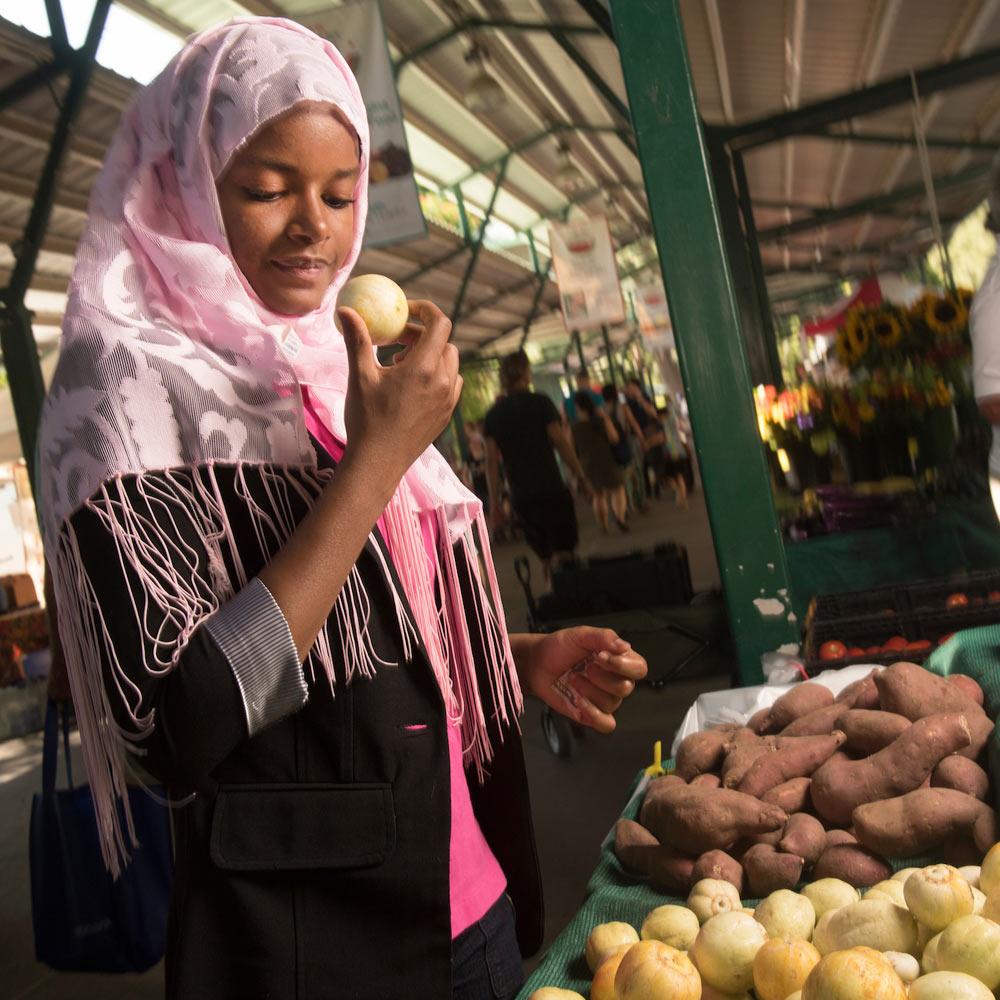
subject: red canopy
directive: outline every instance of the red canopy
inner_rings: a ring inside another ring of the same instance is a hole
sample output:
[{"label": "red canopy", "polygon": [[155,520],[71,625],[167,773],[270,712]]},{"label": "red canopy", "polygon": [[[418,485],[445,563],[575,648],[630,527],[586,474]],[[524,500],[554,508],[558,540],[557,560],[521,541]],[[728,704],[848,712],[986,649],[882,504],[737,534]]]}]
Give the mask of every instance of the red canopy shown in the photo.
[{"label": "red canopy", "polygon": [[805,325],[804,329],[807,336],[833,333],[843,324],[849,310],[858,305],[874,306],[880,304],[883,300],[882,292],[877,277],[869,277],[864,280],[853,294],[840,300],[825,314]]}]

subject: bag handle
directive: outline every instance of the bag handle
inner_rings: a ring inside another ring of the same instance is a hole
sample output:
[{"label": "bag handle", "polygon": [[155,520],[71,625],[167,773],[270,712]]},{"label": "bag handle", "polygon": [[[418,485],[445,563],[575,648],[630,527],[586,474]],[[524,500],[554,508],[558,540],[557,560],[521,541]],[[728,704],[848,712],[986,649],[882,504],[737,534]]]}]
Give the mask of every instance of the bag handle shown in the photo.
[{"label": "bag handle", "polygon": [[60,706],[56,701],[50,699],[47,703],[43,742],[42,791],[44,796],[54,794],[56,782],[58,750],[58,725],[60,713],[62,717],[63,742],[67,776],[70,788],[73,788],[72,768],[69,741],[69,716],[68,707],[65,703]]}]

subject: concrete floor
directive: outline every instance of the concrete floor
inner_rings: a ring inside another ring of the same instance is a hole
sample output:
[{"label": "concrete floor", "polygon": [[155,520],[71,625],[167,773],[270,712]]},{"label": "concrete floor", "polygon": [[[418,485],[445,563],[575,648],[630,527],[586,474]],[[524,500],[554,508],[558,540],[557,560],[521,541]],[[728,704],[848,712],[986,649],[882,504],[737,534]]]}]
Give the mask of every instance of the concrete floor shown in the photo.
[{"label": "concrete floor", "polygon": [[[524,743],[546,896],[546,947],[578,909],[587,880],[596,863],[600,844],[624,805],[625,792],[638,769],[648,761],[654,739],[668,743],[686,709],[701,691],[729,686],[728,676],[677,680],[657,690],[641,686],[618,713],[618,730],[608,738],[591,733],[574,742],[572,756],[558,759],[548,751],[542,735],[539,706],[529,703],[523,722]],[[139,977],[55,973],[34,961],[27,852],[31,798],[40,786],[41,739],[38,735],[0,744],[0,1000],[108,1000],[124,996],[132,1000],[153,1000],[163,995],[162,965]],[[635,518],[630,535],[602,536],[588,510],[580,509],[581,555],[619,553],[673,539],[687,547],[696,591],[718,584],[718,574],[702,495],[694,493],[689,511],[676,510],[671,501],[656,501],[648,514]],[[495,554],[510,630],[524,629],[526,604],[513,572],[513,559],[526,550],[519,543],[499,547]],[[535,563],[533,577],[538,581],[541,571]]]}]

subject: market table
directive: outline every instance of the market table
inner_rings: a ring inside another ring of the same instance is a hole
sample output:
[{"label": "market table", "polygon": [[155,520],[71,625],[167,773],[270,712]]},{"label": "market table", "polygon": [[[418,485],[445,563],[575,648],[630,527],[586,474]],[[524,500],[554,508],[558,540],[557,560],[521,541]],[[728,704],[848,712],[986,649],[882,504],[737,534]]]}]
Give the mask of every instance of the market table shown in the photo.
[{"label": "market table", "polygon": [[[613,921],[630,923],[638,929],[647,913],[656,907],[671,902],[684,902],[655,890],[625,873],[612,852],[613,831],[601,846],[599,861],[586,886],[584,903],[573,919],[559,935],[527,981],[518,998],[524,1000],[535,990],[547,985],[575,990],[585,997],[589,994],[591,975],[584,958],[584,946],[591,929],[597,924]],[[976,678],[984,688],[987,710],[994,719],[1000,715],[1000,624],[959,633],[933,654],[924,665],[938,674],[963,673]],[[622,818],[636,819],[641,804],[645,773],[641,771],[632,780]],[[988,748],[990,773],[1000,774],[1000,730],[993,734]],[[894,869],[931,863],[931,858],[891,859]],[[994,796],[1000,795],[1000,782],[994,782]],[[757,900],[744,900],[754,906]]]}]

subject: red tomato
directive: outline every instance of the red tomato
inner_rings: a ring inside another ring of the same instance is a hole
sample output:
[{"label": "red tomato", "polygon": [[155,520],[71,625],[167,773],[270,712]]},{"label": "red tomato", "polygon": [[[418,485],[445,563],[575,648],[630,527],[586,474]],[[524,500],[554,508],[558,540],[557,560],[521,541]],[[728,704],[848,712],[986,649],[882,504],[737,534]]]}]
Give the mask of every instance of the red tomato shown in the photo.
[{"label": "red tomato", "polygon": [[965,593],[957,592],[948,596],[945,607],[948,609],[952,609],[969,606],[969,598]]},{"label": "red tomato", "polygon": [[956,633],[952,632],[940,637],[937,641],[937,645],[940,646],[947,642],[954,634]]},{"label": "red tomato", "polygon": [[865,655],[865,650],[859,647],[850,647],[847,651],[846,655],[850,658],[854,658],[861,657]]},{"label": "red tomato", "polygon": [[843,659],[847,654],[847,648],[844,643],[838,640],[829,640],[821,645],[819,653],[821,661],[830,661]]},{"label": "red tomato", "polygon": [[882,647],[879,645],[874,645],[866,648],[865,653],[870,655],[875,654],[880,654],[882,651]]},{"label": "red tomato", "polygon": [[902,636],[898,635],[892,637],[883,644],[882,649],[883,652],[900,652],[905,650],[908,645],[908,640]]},{"label": "red tomato", "polygon": [[1000,591],[994,590],[989,592],[987,599],[989,603],[995,603],[1000,602]]},{"label": "red tomato", "polygon": [[906,651],[919,652],[930,650],[932,647],[932,643],[928,640],[924,639],[914,641],[907,644]]}]

